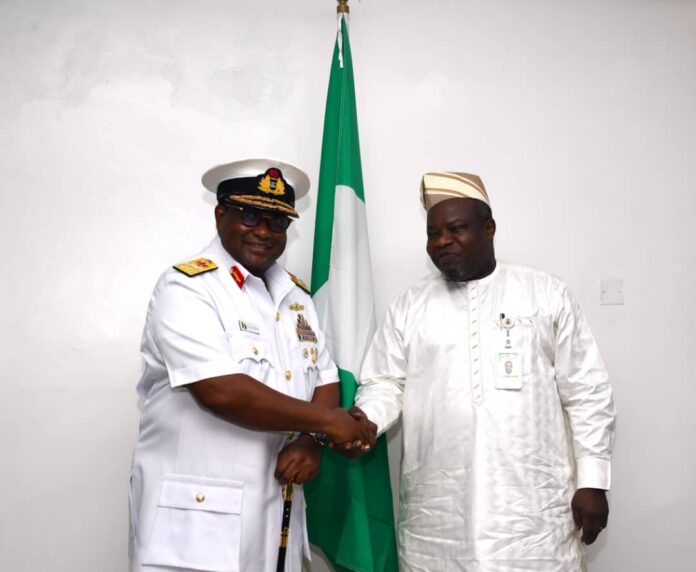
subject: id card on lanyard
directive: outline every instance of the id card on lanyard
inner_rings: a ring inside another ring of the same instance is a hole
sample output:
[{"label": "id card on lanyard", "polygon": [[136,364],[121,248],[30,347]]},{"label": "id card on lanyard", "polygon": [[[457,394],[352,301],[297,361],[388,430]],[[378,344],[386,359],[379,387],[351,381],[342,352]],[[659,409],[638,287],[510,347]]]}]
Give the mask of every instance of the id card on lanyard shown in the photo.
[{"label": "id card on lanyard", "polygon": [[496,381],[495,385],[496,389],[511,390],[520,390],[522,387],[522,371],[521,358],[519,350],[515,345],[512,331],[515,325],[515,320],[502,314],[500,316],[500,328],[505,330],[505,334],[502,338],[502,346],[497,353],[496,368]]}]

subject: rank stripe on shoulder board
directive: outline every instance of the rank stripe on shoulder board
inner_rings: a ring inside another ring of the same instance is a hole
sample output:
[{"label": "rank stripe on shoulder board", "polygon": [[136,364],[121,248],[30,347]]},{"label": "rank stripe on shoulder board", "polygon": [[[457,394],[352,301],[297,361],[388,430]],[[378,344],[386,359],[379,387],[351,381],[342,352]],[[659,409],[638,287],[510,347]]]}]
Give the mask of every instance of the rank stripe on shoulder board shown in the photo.
[{"label": "rank stripe on shoulder board", "polygon": [[308,294],[311,294],[310,288],[300,279],[292,273],[288,272],[292,281],[294,283]]},{"label": "rank stripe on shoulder board", "polygon": [[204,258],[199,258],[174,265],[173,268],[182,273],[190,277],[192,277],[204,273],[215,270],[218,268],[217,264],[211,260]]}]

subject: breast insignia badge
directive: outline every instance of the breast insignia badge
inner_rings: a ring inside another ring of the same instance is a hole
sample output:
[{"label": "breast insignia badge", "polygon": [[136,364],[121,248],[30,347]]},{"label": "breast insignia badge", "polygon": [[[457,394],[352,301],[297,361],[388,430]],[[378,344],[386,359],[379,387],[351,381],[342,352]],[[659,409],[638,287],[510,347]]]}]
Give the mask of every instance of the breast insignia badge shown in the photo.
[{"label": "breast insignia badge", "polygon": [[205,273],[211,271],[216,270],[218,267],[214,261],[204,258],[198,258],[193,260],[174,265],[173,268],[182,273],[190,277]]},{"label": "breast insignia badge", "polygon": [[310,325],[302,315],[303,314],[298,314],[297,319],[296,332],[297,330],[298,339],[301,341],[317,343],[317,338],[315,333]]},{"label": "breast insignia badge", "polygon": [[301,304],[297,303],[294,303],[289,306],[289,307],[290,310],[295,311],[299,311],[297,312],[304,310],[305,306]]}]

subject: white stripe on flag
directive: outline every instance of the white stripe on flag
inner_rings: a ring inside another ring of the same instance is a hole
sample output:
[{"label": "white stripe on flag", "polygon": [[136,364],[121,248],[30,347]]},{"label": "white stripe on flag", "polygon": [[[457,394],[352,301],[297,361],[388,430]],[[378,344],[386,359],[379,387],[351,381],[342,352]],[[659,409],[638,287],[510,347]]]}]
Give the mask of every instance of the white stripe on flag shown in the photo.
[{"label": "white stripe on flag", "polygon": [[331,355],[339,367],[350,372],[357,377],[367,347],[375,330],[375,320],[369,245],[364,202],[359,199],[352,188],[337,184],[335,196],[333,230],[329,276],[327,282],[315,293],[314,300]]}]

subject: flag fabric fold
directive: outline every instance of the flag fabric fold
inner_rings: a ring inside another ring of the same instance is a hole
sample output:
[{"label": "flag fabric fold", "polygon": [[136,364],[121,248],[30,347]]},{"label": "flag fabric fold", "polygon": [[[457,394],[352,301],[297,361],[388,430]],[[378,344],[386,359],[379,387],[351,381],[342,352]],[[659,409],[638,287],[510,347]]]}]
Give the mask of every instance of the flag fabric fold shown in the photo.
[{"label": "flag fabric fold", "polygon": [[[361,362],[375,329],[374,302],[359,141],[353,70],[346,18],[340,13],[338,33],[333,55],[326,106],[318,191],[312,274],[312,291],[320,322],[332,356],[338,365],[341,387],[341,406],[350,408],[353,404]],[[305,485],[309,540],[323,550],[336,571],[390,572],[398,570],[386,437],[382,435],[373,451],[356,460],[349,460],[328,449],[324,451],[320,474],[315,480]]]}]

